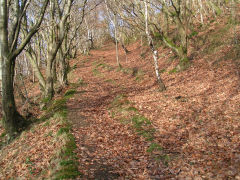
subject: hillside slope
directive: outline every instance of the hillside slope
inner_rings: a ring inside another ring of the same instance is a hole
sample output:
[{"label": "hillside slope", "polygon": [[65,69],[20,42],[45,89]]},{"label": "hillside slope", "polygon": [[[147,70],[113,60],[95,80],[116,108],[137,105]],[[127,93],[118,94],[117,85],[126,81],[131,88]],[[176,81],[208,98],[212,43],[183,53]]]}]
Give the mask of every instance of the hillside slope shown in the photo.
[{"label": "hillside slope", "polygon": [[[77,67],[73,73],[76,83],[80,78],[86,85],[78,89],[78,93],[69,103],[68,108],[72,112],[70,117],[75,125],[74,134],[77,140],[80,169],[86,179],[108,177],[107,179],[125,178],[134,179],[164,179],[171,178],[184,179],[189,178],[202,179],[226,179],[231,178],[240,179],[240,130],[240,96],[239,57],[235,56],[231,40],[232,29],[217,23],[210,32],[203,32],[202,37],[208,33],[209,38],[202,47],[193,57],[191,67],[184,71],[178,73],[174,71],[177,61],[172,60],[173,54],[167,49],[160,48],[160,66],[162,70],[162,77],[167,89],[164,93],[158,92],[150,55],[146,47],[142,51],[147,53],[142,57],[140,44],[138,42],[128,47],[131,52],[126,62],[123,51],[120,58],[123,68],[116,68],[114,45],[109,44],[101,49],[92,51],[90,56],[82,56],[72,62]],[[230,33],[224,39],[222,35],[226,33]],[[219,45],[217,41],[224,41]],[[212,48],[211,52],[207,48]],[[152,129],[154,133],[150,134]]]},{"label": "hillside slope", "polygon": [[[229,26],[220,21],[212,23],[211,27],[198,33],[191,42],[191,50],[188,54],[191,58],[191,66],[183,72],[176,72],[177,59],[173,52],[161,46],[159,50],[159,63],[162,78],[167,88],[165,92],[159,92],[155,78],[152,57],[147,47],[141,47],[139,42],[133,43],[127,47],[130,52],[126,60],[124,52],[120,50],[120,60],[122,68],[117,67],[116,62],[114,44],[108,43],[100,49],[91,51],[89,56],[81,55],[77,58],[70,61],[72,69],[69,76],[71,90],[64,94],[72,94],[65,99],[63,94],[57,98],[64,99],[64,105],[60,103],[64,116],[63,118],[58,114],[46,121],[34,124],[17,139],[0,150],[0,179],[7,179],[19,177],[27,179],[51,179],[52,170],[48,170],[57,166],[57,171],[61,171],[56,160],[61,154],[61,146],[64,146],[62,134],[71,132],[75,136],[76,148],[75,152],[78,159],[78,169],[81,174],[78,179],[200,179],[240,179],[240,65],[239,47],[232,43],[235,31]],[[59,166],[74,167],[76,164],[69,160],[64,159]],[[69,174],[60,178],[68,178],[77,179],[76,168],[73,172]],[[65,128],[66,122],[58,119],[64,118],[72,123],[72,130]],[[0,142],[4,136],[3,129],[0,128],[1,137]],[[37,90],[33,91],[31,98],[35,98]],[[59,111],[53,108],[51,112]]]}]

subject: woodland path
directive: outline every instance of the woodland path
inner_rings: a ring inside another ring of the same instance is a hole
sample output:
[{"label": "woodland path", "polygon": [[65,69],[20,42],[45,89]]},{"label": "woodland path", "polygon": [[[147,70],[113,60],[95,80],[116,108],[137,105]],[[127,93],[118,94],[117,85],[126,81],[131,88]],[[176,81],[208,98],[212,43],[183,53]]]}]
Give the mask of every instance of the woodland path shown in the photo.
[{"label": "woodland path", "polygon": [[[109,108],[112,102],[117,95],[124,94],[128,96],[141,92],[149,88],[149,87],[142,88],[137,86],[136,79],[132,74],[120,72],[116,72],[116,65],[114,69],[105,69],[101,68],[93,69],[103,60],[107,63],[115,57],[114,54],[106,54],[107,51],[97,51],[78,62],[75,70],[85,85],[78,87],[77,92],[73,98],[68,103],[69,115],[68,119],[72,121],[73,125],[73,130],[78,149],[77,153],[79,160],[79,171],[84,175],[80,178],[87,179],[163,179],[167,177],[173,177],[162,167],[162,164],[153,159],[150,154],[146,151],[150,144],[136,134],[131,124],[125,124],[112,118],[110,114]],[[150,84],[151,86],[155,84]]]},{"label": "woodland path", "polygon": [[[73,121],[73,131],[78,148],[77,153],[79,160],[79,171],[83,174],[80,179],[135,179],[139,180],[154,179],[191,179],[195,180],[206,179],[240,179],[240,130],[240,123],[239,119],[240,111],[239,69],[232,60],[222,61],[217,65],[209,64],[209,57],[194,60],[190,68],[178,74],[171,71],[177,65],[177,61],[170,61],[172,54],[165,49],[161,49],[162,56],[159,65],[165,71],[161,74],[167,87],[165,92],[159,93],[155,79],[151,56],[147,54],[148,49],[140,49],[138,42],[136,44],[129,46],[128,62],[125,62],[124,52],[120,52],[120,61],[124,67],[120,70],[116,65],[114,45],[109,44],[99,50],[91,51],[91,56],[81,56],[71,62],[71,66],[76,68],[70,74],[73,83],[78,84],[77,93],[68,102],[69,120]],[[115,107],[116,101],[120,107]]]}]

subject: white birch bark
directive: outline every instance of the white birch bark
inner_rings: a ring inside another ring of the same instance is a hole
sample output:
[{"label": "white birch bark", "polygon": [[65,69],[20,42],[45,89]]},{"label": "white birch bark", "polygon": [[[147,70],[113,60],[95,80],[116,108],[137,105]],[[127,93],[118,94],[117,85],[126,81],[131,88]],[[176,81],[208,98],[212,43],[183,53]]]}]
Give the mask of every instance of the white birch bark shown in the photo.
[{"label": "white birch bark", "polygon": [[202,0],[198,0],[198,1],[200,8],[199,12],[200,12],[201,23],[204,24],[203,13],[203,7]]},{"label": "white birch bark", "polygon": [[150,34],[148,24],[148,4],[147,0],[144,0],[145,10],[145,29],[149,44],[150,48],[151,49],[154,61],[155,72],[156,74],[157,79],[159,86],[159,90],[162,91],[166,89],[166,88],[160,76],[158,62],[158,50],[154,48],[153,40]]}]

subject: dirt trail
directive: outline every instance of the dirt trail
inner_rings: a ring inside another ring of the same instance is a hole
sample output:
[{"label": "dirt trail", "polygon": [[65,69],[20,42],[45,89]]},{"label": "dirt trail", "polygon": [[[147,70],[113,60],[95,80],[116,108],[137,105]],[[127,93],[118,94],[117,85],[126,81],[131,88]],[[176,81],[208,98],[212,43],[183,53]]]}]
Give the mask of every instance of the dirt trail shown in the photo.
[{"label": "dirt trail", "polygon": [[[239,103],[240,99],[238,68],[232,59],[221,61],[216,65],[208,57],[195,59],[191,67],[181,73],[176,73],[171,70],[176,66],[177,61],[169,61],[173,55],[165,49],[161,49],[160,66],[163,70],[161,74],[167,88],[166,92],[159,93],[155,81],[153,65],[151,63],[151,56],[147,53],[147,49],[140,50],[138,43],[129,46],[130,53],[126,63],[124,53],[120,52],[120,60],[123,66],[121,70],[116,67],[114,47],[110,45],[98,50],[92,51],[90,56],[82,56],[75,60],[76,68],[73,73],[73,82],[81,82],[76,94],[68,103],[69,118],[73,123],[74,135],[77,141],[79,162],[79,171],[83,173],[82,179],[213,179],[235,179],[240,178],[240,130],[240,107]],[[131,123],[126,124],[112,116],[111,106],[116,97],[122,94],[126,95],[127,99],[133,103],[139,114],[147,118],[151,123],[156,132],[154,136],[156,143],[162,147],[164,155],[153,152],[161,157],[160,160],[147,151],[152,144],[137,133]],[[224,51],[217,56],[224,56]]]},{"label": "dirt trail", "polygon": [[[158,168],[160,164],[151,158],[146,152],[149,144],[139,137],[130,126],[114,120],[110,117],[109,106],[116,96],[120,94],[125,94],[129,95],[145,90],[142,88],[136,86],[135,77],[131,74],[124,74],[121,72],[117,72],[116,69],[106,70],[99,70],[99,72],[94,74],[94,69],[97,65],[96,60],[99,64],[103,58],[106,63],[112,62],[107,60],[113,60],[114,54],[112,54],[107,51],[95,51],[91,57],[86,57],[86,61],[80,61],[76,69],[79,78],[80,76],[86,84],[78,88],[75,96],[68,102],[69,118],[73,123],[73,128],[77,143],[78,149],[79,164],[80,164],[79,170],[84,174],[81,178],[88,179],[159,179],[167,176],[163,173],[164,168]],[[144,88],[148,90],[148,86]]]}]

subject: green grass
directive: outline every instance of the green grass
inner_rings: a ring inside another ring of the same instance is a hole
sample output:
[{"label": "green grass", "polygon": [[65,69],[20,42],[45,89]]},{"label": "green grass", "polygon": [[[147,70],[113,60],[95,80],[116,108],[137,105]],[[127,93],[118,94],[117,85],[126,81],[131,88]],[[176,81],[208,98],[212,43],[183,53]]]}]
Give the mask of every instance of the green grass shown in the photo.
[{"label": "green grass", "polygon": [[170,156],[166,154],[162,154],[164,155],[159,155],[154,157],[154,158],[156,161],[160,161],[164,163],[165,166],[169,166],[168,165],[171,160]]},{"label": "green grass", "polygon": [[162,69],[158,72],[161,73],[167,72],[166,71],[166,69]]},{"label": "green grass", "polygon": [[[161,160],[166,166],[168,162],[167,158],[168,156],[164,153],[163,149],[155,140],[154,136],[156,132],[156,130],[152,125],[151,121],[147,118],[139,113],[138,109],[134,107],[132,103],[128,100],[127,96],[123,94],[118,94],[113,100],[110,106],[110,114],[111,118],[117,120],[126,125],[131,125],[133,128],[136,134],[144,138],[145,141],[150,142],[150,144],[147,150],[147,152],[151,154],[156,160]],[[158,151],[157,155],[153,154]]]},{"label": "green grass", "polygon": [[61,107],[57,113],[56,112],[54,116],[63,118],[62,119],[62,127],[58,130],[57,134],[58,138],[60,136],[64,137],[65,141],[65,145],[62,147],[61,152],[59,156],[59,161],[58,159],[59,164],[58,168],[54,174],[53,175],[54,179],[74,179],[80,175],[82,174],[78,171],[78,164],[77,157],[75,151],[77,148],[74,137],[71,133],[71,125],[68,120],[67,117],[67,111],[66,104],[67,100],[71,97],[76,93],[76,89],[69,89],[65,94],[63,98],[57,101],[57,105]]},{"label": "green grass", "polygon": [[76,69],[77,69],[77,63],[75,64],[71,67],[70,71],[72,71]]},{"label": "green grass", "polygon": [[4,138],[7,134],[8,133],[4,132],[0,135],[0,138]]},{"label": "green grass", "polygon": [[121,72],[125,74],[132,74],[132,69],[130,68],[125,68],[121,66],[117,68],[116,71],[117,72]]},{"label": "green grass", "polygon": [[69,90],[65,92],[64,97],[69,97],[73,96],[76,92],[76,90],[74,89],[69,89]]},{"label": "green grass", "polygon": [[37,169],[35,167],[35,163],[31,161],[30,157],[27,157],[25,161],[25,163],[27,166],[29,173],[33,175],[36,171]]},{"label": "green grass", "polygon": [[8,133],[4,132],[0,135],[0,151],[1,149],[4,145],[6,145],[7,141],[7,134]]},{"label": "green grass", "polygon": [[[45,111],[46,112],[42,117],[40,120],[43,121],[50,119],[52,117],[61,119],[62,123],[61,121],[62,126],[58,131],[56,135],[56,138],[63,138],[65,143],[64,144],[56,160],[59,164],[58,166],[54,167],[52,174],[52,179],[74,179],[80,175],[82,174],[78,171],[78,164],[77,157],[75,151],[77,147],[75,141],[74,137],[71,133],[71,125],[68,120],[67,117],[68,113],[66,103],[70,97],[71,98],[77,91],[76,90],[77,87],[86,85],[86,84],[82,79],[78,79],[80,80],[75,84],[70,85],[72,88],[65,92],[64,96],[60,99],[58,99],[49,104],[49,105]],[[43,125],[45,126],[49,126],[49,121],[45,121],[47,122]],[[53,136],[52,132],[49,133],[45,135],[47,136]],[[48,99],[47,99],[43,101],[48,101]]]},{"label": "green grass", "polygon": [[148,119],[143,116],[139,115],[134,115],[131,120],[136,128],[139,128],[140,127],[144,124],[149,124],[150,122]]},{"label": "green grass", "polygon": [[94,67],[92,71],[93,75],[96,76],[103,76],[101,72],[99,71],[100,67],[101,69],[111,71],[115,69],[111,66],[103,62],[102,61],[102,60],[99,61],[94,61],[92,64]]},{"label": "green grass", "polygon": [[66,102],[69,97],[65,97],[65,98],[58,99],[53,102],[47,109],[46,112],[48,113],[52,113],[50,112],[55,113],[59,111],[60,111],[65,108],[66,104]]},{"label": "green grass", "polygon": [[68,127],[63,127],[59,129],[57,133],[58,136],[63,134],[64,133],[69,133],[70,132],[70,128]]},{"label": "green grass", "polygon": [[64,146],[60,155],[62,160],[61,160],[59,164],[60,166],[60,170],[58,170],[54,177],[56,177],[53,179],[74,179],[80,175],[82,174],[78,171],[78,164],[77,157],[75,151],[77,147],[74,139],[73,135],[68,132],[64,132],[67,133],[67,139],[65,147]]},{"label": "green grass", "polygon": [[151,153],[157,150],[158,151],[162,151],[163,150],[161,146],[155,143],[151,143],[148,149],[147,148],[147,152]]},{"label": "green grass", "polygon": [[95,61],[91,64],[94,66],[97,66],[99,63],[99,61]]},{"label": "green grass", "polygon": [[88,83],[84,82],[84,80],[80,78],[79,77],[77,84],[78,82],[78,86],[86,86],[87,84]]},{"label": "green grass", "polygon": [[113,67],[105,63],[100,63],[96,65],[96,68],[101,68],[106,70],[111,71],[114,69]]},{"label": "green grass", "polygon": [[95,67],[92,71],[93,75],[96,76],[101,76],[101,72],[96,68]]},{"label": "green grass", "polygon": [[131,111],[138,112],[137,108],[136,108],[132,106],[131,106],[127,108],[127,111]]},{"label": "green grass", "polygon": [[76,83],[71,83],[70,86],[74,89],[75,89],[82,86],[87,86],[87,84],[88,83],[84,82],[85,81],[81,78],[80,77]]},{"label": "green grass", "polygon": [[103,81],[109,83],[116,85],[117,84],[115,80],[111,79],[107,79]]},{"label": "green grass", "polygon": [[178,72],[176,67],[174,68],[167,73],[172,74],[173,74]]},{"label": "green grass", "polygon": [[47,127],[51,124],[50,123],[48,120],[47,122],[45,122],[43,126],[46,127]]},{"label": "green grass", "polygon": [[154,139],[154,137],[155,129],[151,127],[151,123],[150,120],[149,120],[145,117],[141,115],[137,115],[139,114],[135,115],[134,115],[131,120],[133,125],[133,126],[138,134],[139,135],[145,138],[146,141],[153,141]]}]

